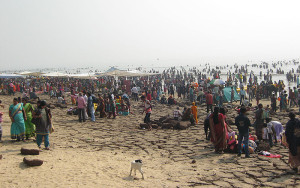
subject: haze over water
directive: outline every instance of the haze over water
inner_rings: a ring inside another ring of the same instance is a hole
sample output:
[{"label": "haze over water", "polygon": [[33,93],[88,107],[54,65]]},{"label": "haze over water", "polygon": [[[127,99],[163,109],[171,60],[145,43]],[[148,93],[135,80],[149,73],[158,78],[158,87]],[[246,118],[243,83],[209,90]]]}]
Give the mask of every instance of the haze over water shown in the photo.
[{"label": "haze over water", "polygon": [[72,68],[85,67],[103,67],[116,66],[125,67],[129,65],[133,67],[144,66],[173,66],[188,65],[193,66],[206,63],[221,64],[247,63],[249,61],[258,61],[287,60],[299,58],[300,44],[300,16],[298,9],[300,2],[296,0],[285,1],[273,0],[267,0],[261,1],[257,0],[249,1],[230,0],[222,1],[212,0],[208,1],[194,0],[185,1],[181,0],[112,0],[108,1],[100,0],[81,1],[77,0],[55,0],[49,1],[28,0],[24,1],[0,1],[0,63],[2,69],[26,69],[52,67],[68,67]]}]

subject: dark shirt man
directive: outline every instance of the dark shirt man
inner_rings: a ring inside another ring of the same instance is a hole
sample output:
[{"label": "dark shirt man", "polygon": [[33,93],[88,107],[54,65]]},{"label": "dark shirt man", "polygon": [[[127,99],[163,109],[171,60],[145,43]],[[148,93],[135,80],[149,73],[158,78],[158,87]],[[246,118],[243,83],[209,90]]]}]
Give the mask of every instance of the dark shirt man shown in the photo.
[{"label": "dark shirt man", "polygon": [[238,145],[238,156],[241,156],[242,150],[241,145],[244,138],[245,152],[245,157],[248,158],[250,157],[248,148],[249,142],[249,127],[251,126],[249,118],[245,115],[246,113],[246,109],[247,108],[243,107],[240,109],[240,113],[235,119],[235,124],[237,127],[239,132]]}]

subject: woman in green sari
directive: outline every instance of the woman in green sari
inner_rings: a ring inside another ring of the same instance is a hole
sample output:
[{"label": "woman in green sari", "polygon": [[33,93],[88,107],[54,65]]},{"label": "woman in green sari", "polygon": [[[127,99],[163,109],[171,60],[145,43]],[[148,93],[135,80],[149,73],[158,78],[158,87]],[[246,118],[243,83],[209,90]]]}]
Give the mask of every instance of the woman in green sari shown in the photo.
[{"label": "woman in green sari", "polygon": [[28,102],[28,98],[22,98],[22,101],[24,108],[26,114],[27,120],[25,120],[25,132],[26,140],[27,140],[31,137],[35,137],[35,125],[31,122],[32,118],[32,113],[34,109],[35,108],[31,105],[33,104],[27,103]]},{"label": "woman in green sari", "polygon": [[[13,99],[13,103],[9,108],[9,115],[12,122],[11,127],[11,138],[13,139],[17,139],[17,141],[23,140],[24,142],[25,127],[24,118],[27,119],[26,116],[22,103],[18,103],[18,99],[16,98]],[[24,117],[23,119],[23,115],[24,113]]]}]

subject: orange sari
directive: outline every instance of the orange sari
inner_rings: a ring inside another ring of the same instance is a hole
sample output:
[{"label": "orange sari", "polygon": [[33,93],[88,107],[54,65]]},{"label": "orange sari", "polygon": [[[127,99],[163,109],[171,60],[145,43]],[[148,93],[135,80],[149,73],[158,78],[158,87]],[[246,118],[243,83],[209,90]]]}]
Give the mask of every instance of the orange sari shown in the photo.
[{"label": "orange sari", "polygon": [[195,102],[193,102],[193,106],[191,108],[191,113],[192,113],[195,120],[196,124],[198,123],[197,114],[197,107],[195,106]]}]

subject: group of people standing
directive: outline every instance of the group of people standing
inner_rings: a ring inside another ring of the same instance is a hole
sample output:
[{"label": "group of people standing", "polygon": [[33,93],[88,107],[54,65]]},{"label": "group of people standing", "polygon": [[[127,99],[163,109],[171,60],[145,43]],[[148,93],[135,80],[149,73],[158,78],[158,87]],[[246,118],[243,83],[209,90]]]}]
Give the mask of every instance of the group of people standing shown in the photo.
[{"label": "group of people standing", "polygon": [[[44,138],[45,149],[49,149],[50,144],[49,141],[49,134],[53,129],[51,120],[52,116],[50,110],[46,107],[47,105],[45,101],[38,101],[36,109],[32,104],[28,102],[28,98],[14,98],[13,103],[9,107],[9,115],[11,122],[11,139],[19,141],[24,141],[28,140],[33,137],[34,137],[39,148],[41,148],[42,141]],[[0,133],[2,134],[2,130]]]}]

